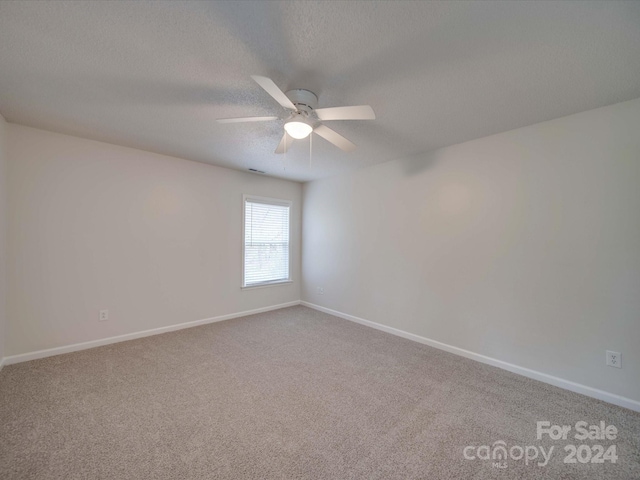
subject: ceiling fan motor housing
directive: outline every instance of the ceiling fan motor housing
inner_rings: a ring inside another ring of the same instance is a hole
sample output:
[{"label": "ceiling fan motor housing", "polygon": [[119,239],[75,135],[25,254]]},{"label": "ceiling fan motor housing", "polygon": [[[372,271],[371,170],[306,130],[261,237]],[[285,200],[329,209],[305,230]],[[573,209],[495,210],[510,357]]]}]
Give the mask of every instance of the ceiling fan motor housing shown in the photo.
[{"label": "ceiling fan motor housing", "polygon": [[295,89],[293,90],[288,90],[285,94],[291,101],[301,113],[306,112],[307,115],[310,115],[317,106],[318,100],[317,96],[313,92],[303,89]]}]

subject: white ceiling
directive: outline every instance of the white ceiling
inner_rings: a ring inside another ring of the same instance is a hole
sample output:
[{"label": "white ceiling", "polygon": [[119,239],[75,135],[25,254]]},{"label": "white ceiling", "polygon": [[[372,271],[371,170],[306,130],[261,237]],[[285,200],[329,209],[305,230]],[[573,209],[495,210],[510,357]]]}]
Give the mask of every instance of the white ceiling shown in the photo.
[{"label": "white ceiling", "polygon": [[[0,112],[8,121],[243,170],[254,167],[275,176],[306,181],[630,99],[640,97],[640,1],[564,2],[302,2],[0,2]],[[319,107],[371,104],[378,115],[377,121],[332,122],[330,126],[359,145],[357,151],[347,154],[315,136],[311,166],[308,140],[297,142],[285,157],[273,154],[282,133],[283,121],[255,124],[216,124],[216,117],[284,115],[285,111],[250,79],[251,74],[270,76],[282,89],[307,88],[319,95]]]}]

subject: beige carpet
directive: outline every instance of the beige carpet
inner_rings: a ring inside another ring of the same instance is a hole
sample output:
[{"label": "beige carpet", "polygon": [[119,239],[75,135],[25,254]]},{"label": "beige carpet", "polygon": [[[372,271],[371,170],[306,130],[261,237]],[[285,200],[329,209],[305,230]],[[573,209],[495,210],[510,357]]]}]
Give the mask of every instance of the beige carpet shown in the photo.
[{"label": "beige carpet", "polygon": [[[0,479],[371,479],[526,478],[571,479],[575,478],[640,479],[640,414],[613,406],[302,307],[286,309],[6,367],[0,373]],[[555,447],[548,465],[508,458],[505,469],[494,467],[492,461],[464,459],[464,446],[490,445],[500,440],[512,446]],[[562,425],[573,425],[581,419],[595,425],[602,420],[618,428],[616,441],[560,441],[536,440],[536,420]],[[618,462],[564,464],[564,444],[616,445]]]}]

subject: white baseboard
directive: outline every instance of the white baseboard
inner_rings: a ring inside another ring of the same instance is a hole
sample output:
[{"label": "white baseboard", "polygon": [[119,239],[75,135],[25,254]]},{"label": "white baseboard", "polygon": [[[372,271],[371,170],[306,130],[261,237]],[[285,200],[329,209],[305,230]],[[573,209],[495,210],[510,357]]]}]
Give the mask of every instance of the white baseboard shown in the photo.
[{"label": "white baseboard", "polygon": [[96,340],[0,358],[0,371],[3,366],[106,345],[169,332],[222,321],[288,307],[300,304],[313,309],[420,343],[490,365],[533,379],[639,412],[640,412],[640,402],[632,399],[560,378],[463,349],[378,323],[304,301],[294,301],[286,303],[184,323]]},{"label": "white baseboard", "polygon": [[43,350],[16,355],[5,357],[0,361],[0,366],[14,364],[47,357],[68,353],[135,339],[169,332],[198,326],[207,324],[284,308],[292,306],[299,305],[301,301],[294,301],[286,303],[220,316],[188,322],[142,331],[111,337]]},{"label": "white baseboard", "polygon": [[302,300],[300,304],[313,309],[389,333],[455,354],[536,380],[616,405],[640,412],[640,402],[632,399],[584,385],[496,359],[404,331],[314,304]]}]

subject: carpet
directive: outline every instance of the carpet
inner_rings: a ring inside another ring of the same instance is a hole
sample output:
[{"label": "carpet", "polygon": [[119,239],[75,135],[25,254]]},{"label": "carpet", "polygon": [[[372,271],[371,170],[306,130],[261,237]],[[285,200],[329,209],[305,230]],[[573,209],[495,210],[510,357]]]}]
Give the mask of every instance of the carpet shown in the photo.
[{"label": "carpet", "polygon": [[[0,478],[5,479],[482,479],[497,478],[540,479],[640,479],[640,414],[303,307],[298,306],[5,367],[0,373]],[[592,426],[611,425],[617,430],[615,438],[576,440],[578,421]],[[558,433],[552,426],[570,426],[567,438],[555,440],[547,433],[537,440],[537,425],[541,421],[549,422],[546,432]],[[618,458],[613,462],[612,445]]]}]

